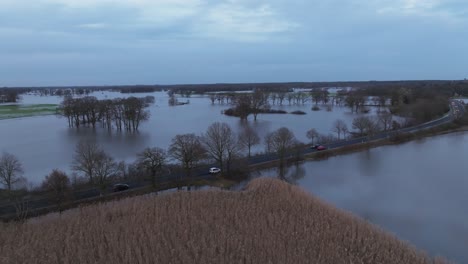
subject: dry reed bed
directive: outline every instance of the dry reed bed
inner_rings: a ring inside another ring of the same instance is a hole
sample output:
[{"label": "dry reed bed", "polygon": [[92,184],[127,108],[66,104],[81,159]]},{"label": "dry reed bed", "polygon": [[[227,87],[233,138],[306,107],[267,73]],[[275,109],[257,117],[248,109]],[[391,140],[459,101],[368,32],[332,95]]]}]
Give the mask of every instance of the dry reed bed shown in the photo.
[{"label": "dry reed bed", "polygon": [[233,263],[400,263],[446,263],[442,260],[432,260],[407,244],[358,218],[330,206],[311,196],[298,188],[276,180],[268,179],[257,179],[250,183],[246,191],[240,192],[214,191],[182,192],[159,196],[149,195],[89,206],[69,211],[61,215],[54,214],[30,220],[23,224],[0,224],[0,263]]}]

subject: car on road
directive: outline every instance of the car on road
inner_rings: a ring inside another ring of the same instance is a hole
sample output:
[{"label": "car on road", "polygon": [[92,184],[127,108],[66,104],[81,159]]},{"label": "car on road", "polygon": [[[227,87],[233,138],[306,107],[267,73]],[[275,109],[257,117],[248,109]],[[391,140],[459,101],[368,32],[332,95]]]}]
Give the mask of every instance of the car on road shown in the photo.
[{"label": "car on road", "polygon": [[209,169],[209,173],[212,174],[216,174],[221,172],[221,169],[216,167],[213,167]]},{"label": "car on road", "polygon": [[127,184],[119,183],[120,184],[115,184],[113,187],[113,191],[116,192],[124,191],[129,189],[131,187]]},{"label": "car on road", "polygon": [[309,148],[314,149],[316,149],[320,146],[322,145],[319,144],[314,144]]},{"label": "car on road", "polygon": [[326,150],[327,148],[325,146],[321,145],[316,148],[318,151]]}]

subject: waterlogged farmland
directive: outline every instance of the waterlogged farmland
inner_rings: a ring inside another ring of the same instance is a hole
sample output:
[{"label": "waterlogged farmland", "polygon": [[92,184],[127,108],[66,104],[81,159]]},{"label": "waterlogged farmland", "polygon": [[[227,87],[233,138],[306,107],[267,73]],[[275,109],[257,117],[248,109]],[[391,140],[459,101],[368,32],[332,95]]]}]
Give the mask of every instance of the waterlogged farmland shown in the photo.
[{"label": "waterlogged farmland", "polygon": [[[248,122],[240,121],[239,118],[223,115],[222,111],[232,106],[225,104],[212,104],[208,96],[192,96],[188,98],[178,98],[181,103],[189,100],[189,104],[177,106],[168,106],[168,96],[166,92],[127,94],[115,92],[95,92],[89,95],[102,99],[110,99],[133,96],[137,97],[154,96],[156,102],[149,107],[151,118],[146,122],[142,123],[137,133],[110,131],[98,125],[94,129],[90,127],[69,128],[66,118],[53,115],[1,120],[0,125],[0,136],[8,140],[0,140],[0,151],[8,151],[15,155],[23,164],[25,176],[30,183],[39,184],[54,167],[69,172],[76,144],[81,140],[96,141],[117,160],[133,161],[137,153],[148,147],[168,148],[173,137],[178,134],[193,133],[200,135],[214,122],[224,122],[230,125],[237,134],[247,126],[251,126],[259,135],[262,140],[267,133],[282,127],[288,127],[300,141],[307,142],[306,131],[313,128],[324,134],[330,134],[334,121],[341,118],[351,127],[352,119],[361,114],[351,114],[349,108],[335,106],[332,111],[327,111],[323,106],[321,111],[311,111],[312,103],[289,105],[286,101],[282,106],[276,105],[271,108],[290,112],[299,110],[306,112],[306,115],[280,114],[260,114],[255,123],[250,116]],[[22,104],[59,104],[64,98],[57,96],[47,96],[23,95]],[[253,153],[263,152],[265,148],[263,140],[259,145],[254,146]]]},{"label": "waterlogged farmland", "polygon": [[[464,222],[468,217],[463,209],[468,200],[465,194],[468,187],[463,159],[468,142],[466,134],[461,134],[413,142],[409,144],[380,148],[317,162],[308,162],[292,168],[283,175],[286,180],[297,183],[319,197],[384,228],[428,251],[434,255],[442,255],[463,263],[468,259],[465,252],[467,232]],[[311,110],[316,104],[310,101],[297,104],[272,105],[272,110],[285,110],[285,114],[259,114],[257,122],[251,117],[246,121],[236,117],[224,115],[223,111],[233,106],[226,103],[212,101],[209,95],[193,95],[189,97],[178,97],[178,106],[170,106],[167,92],[129,94],[114,92],[95,92],[90,95],[102,100],[134,96],[139,97],[154,96],[155,102],[148,107],[151,116],[147,122],[142,123],[138,132],[119,131],[105,128],[98,122],[95,127],[89,126],[70,127],[65,117],[50,115],[7,119],[0,121],[0,136],[6,140],[0,141],[0,151],[7,151],[17,156],[23,165],[28,182],[37,185],[54,167],[69,172],[76,145],[81,141],[95,141],[117,161],[133,162],[137,153],[148,147],[168,148],[175,135],[190,133],[201,135],[214,122],[225,122],[238,134],[249,126],[258,133],[262,141],[252,149],[253,154],[265,151],[264,137],[269,133],[281,127],[288,127],[299,141],[308,142],[306,132],[312,128],[324,135],[333,134],[334,121],[341,119],[350,129],[355,117],[375,115],[378,107],[368,107],[369,113],[351,113],[350,108],[342,106],[327,107],[318,103],[319,111]],[[59,104],[64,98],[56,96],[43,97],[32,95],[24,95],[22,105]],[[275,170],[265,170],[256,175],[278,177],[279,173]],[[293,111],[302,111],[306,115],[294,115]],[[394,116],[393,120],[403,121]]]},{"label": "waterlogged farmland", "polygon": [[0,105],[0,120],[5,119],[35,116],[52,115],[57,113],[57,109],[58,105],[56,104],[33,104],[29,105],[19,104],[8,104],[6,105]]}]

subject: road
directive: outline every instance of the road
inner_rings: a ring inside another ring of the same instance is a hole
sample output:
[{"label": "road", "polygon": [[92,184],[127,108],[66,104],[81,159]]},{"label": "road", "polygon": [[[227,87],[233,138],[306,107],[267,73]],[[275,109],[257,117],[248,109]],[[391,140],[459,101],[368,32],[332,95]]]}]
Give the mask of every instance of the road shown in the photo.
[{"label": "road", "polygon": [[[356,138],[334,142],[326,145],[327,149],[336,149],[348,146],[386,139],[398,133],[412,133],[449,123],[465,114],[465,106],[458,100],[450,100],[450,111],[444,116],[438,119],[419,125],[394,131],[382,132],[373,136],[369,136]],[[32,197],[27,200],[28,207],[32,210],[48,207],[54,205],[53,197],[42,196],[38,197]],[[249,166],[251,166],[278,160],[277,154],[264,154],[251,157],[248,161]],[[100,191],[96,188],[76,191],[72,194],[75,200],[82,200],[100,196]],[[208,173],[210,166],[201,166],[194,169],[192,180],[210,180],[216,177]],[[13,204],[6,202],[0,203],[0,219],[10,217],[17,212]],[[168,184],[173,183],[184,178],[183,173],[171,173],[160,178],[159,184]],[[137,181],[133,182],[128,182],[132,189],[147,187],[152,184],[148,181]],[[308,147],[303,150],[302,154],[310,154],[318,150]]]}]

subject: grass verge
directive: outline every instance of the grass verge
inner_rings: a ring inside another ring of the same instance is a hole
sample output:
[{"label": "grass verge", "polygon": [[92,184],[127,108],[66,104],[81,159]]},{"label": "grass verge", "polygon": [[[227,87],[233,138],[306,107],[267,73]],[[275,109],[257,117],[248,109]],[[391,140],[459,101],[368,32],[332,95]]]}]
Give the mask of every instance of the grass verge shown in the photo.
[{"label": "grass verge", "polygon": [[0,119],[7,119],[23,117],[34,116],[51,115],[56,113],[58,105],[54,104],[38,104],[28,105],[12,104],[7,105],[0,105]]}]

